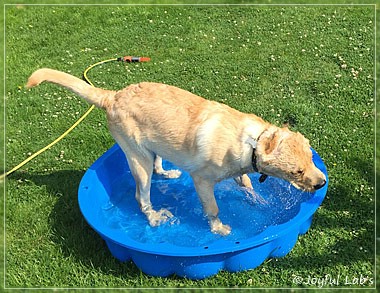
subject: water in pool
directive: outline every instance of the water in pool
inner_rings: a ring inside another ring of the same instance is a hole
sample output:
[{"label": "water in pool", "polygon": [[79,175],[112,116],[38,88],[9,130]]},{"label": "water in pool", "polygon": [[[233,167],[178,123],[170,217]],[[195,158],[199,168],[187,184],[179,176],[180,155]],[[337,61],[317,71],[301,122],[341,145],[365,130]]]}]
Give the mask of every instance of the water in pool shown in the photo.
[{"label": "water in pool", "polygon": [[[166,208],[171,211],[174,217],[164,224],[158,227],[151,227],[145,216],[140,210],[135,199],[135,184],[132,176],[129,171],[114,180],[109,200],[102,205],[99,216],[109,228],[123,231],[128,237],[141,243],[157,244],[162,243],[170,243],[178,246],[195,247],[207,245],[223,237],[210,232],[207,218],[203,216],[203,210],[194,188],[191,177],[184,171],[179,179],[165,179],[157,175],[152,177],[151,198],[154,209]],[[312,194],[300,191],[291,186],[288,182],[269,176],[264,183],[258,183],[259,174],[250,175],[257,196],[253,196],[244,188],[238,186],[233,179],[224,180],[215,186],[215,195],[220,211],[220,217],[222,222],[231,226],[233,232],[224,238],[233,241],[240,241],[256,235],[265,230],[268,226],[281,224],[290,220],[298,213],[301,203],[311,198]],[[166,169],[175,168],[169,162],[163,162]]]}]

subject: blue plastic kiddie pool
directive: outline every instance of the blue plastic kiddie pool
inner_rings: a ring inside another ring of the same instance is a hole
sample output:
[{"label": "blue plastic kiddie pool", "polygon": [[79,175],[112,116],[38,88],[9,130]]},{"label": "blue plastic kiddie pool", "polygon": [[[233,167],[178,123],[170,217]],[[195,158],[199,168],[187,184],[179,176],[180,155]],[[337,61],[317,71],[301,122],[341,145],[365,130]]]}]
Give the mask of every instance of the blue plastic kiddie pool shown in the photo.
[{"label": "blue plastic kiddie pool", "polygon": [[[239,186],[231,179],[218,183],[215,188],[215,194],[222,222],[231,226],[232,230],[231,234],[225,237],[211,233],[207,220],[203,215],[202,207],[194,188],[191,177],[184,171],[179,179],[165,179],[153,174],[151,193],[151,201],[156,210],[163,208],[170,210],[174,216],[170,221],[158,227],[151,227],[135,200],[135,184],[124,155],[117,143],[97,160],[84,174],[79,187],[79,206],[86,220],[105,241],[112,255],[123,262],[131,260],[147,275],[166,277],[173,274],[193,279],[202,279],[213,275],[222,270],[233,272],[252,269],[258,266],[269,257],[283,257],[293,248],[299,235],[306,233],[310,226],[313,215],[325,197],[328,184],[314,193],[303,192],[295,188],[285,181],[270,176],[263,184],[258,182],[259,174],[249,174],[258,197],[254,197],[245,189]],[[326,167],[317,153],[313,150],[313,163],[327,176]],[[164,161],[164,168],[170,169],[176,167]]]}]

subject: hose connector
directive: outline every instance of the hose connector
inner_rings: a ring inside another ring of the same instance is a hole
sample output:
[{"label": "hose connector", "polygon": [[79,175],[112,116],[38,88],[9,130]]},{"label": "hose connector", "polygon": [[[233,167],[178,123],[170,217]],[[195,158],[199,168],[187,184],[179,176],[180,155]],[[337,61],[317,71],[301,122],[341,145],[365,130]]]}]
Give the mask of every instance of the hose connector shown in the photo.
[{"label": "hose connector", "polygon": [[144,57],[128,56],[123,56],[125,57],[121,57],[117,58],[117,61],[128,62],[128,63],[135,62],[146,62],[150,61],[150,58],[148,57]]}]

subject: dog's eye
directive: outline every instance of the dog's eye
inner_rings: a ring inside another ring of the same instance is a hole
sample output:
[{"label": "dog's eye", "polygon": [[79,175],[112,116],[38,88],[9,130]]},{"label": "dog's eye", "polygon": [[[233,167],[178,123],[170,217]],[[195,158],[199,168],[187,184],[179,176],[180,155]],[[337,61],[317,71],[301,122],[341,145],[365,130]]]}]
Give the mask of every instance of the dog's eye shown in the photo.
[{"label": "dog's eye", "polygon": [[291,174],[296,176],[300,176],[304,174],[304,170],[303,169],[299,169],[294,172],[291,172]]},{"label": "dog's eye", "polygon": [[303,169],[299,169],[298,171],[297,169],[297,173],[298,175],[302,175],[304,172],[304,170]]}]

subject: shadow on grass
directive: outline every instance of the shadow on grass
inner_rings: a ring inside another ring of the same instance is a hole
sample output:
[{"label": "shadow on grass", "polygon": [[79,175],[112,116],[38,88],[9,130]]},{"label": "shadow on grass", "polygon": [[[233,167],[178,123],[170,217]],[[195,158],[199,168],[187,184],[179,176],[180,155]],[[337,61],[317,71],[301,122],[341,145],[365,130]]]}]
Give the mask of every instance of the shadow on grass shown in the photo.
[{"label": "shadow on grass", "polygon": [[[322,231],[328,231],[335,230],[337,234],[332,236],[336,239],[325,239],[332,242],[329,252],[327,252],[289,257],[280,261],[283,268],[290,267],[294,270],[308,270],[312,267],[321,269],[330,267],[339,264],[349,267],[356,263],[368,262],[373,264],[374,246],[374,203],[365,198],[360,197],[351,189],[356,188],[344,182],[337,182],[329,187],[328,196],[323,203],[323,207],[328,213],[316,213],[311,229],[316,228]],[[15,175],[22,179],[28,179],[40,186],[46,186],[51,194],[56,195],[58,200],[50,216],[55,234],[52,241],[60,246],[66,256],[76,258],[79,262],[87,267],[99,270],[106,274],[111,274],[118,277],[137,278],[142,274],[132,262],[126,263],[121,263],[112,256],[101,237],[86,223],[79,209],[77,198],[77,190],[84,171],[64,170],[46,175],[30,175],[19,173]],[[374,177],[367,173],[367,165],[355,160],[354,166],[363,172],[363,177],[368,181],[369,185],[373,185]],[[339,235],[339,229],[353,233],[348,238],[346,234]],[[330,173],[330,181],[333,177]],[[369,272],[372,268],[366,268]]]},{"label": "shadow on grass", "polygon": [[138,269],[132,262],[126,263],[122,263],[113,257],[110,253],[105,243],[102,239],[87,223],[80,212],[77,193],[80,181],[85,171],[63,170],[46,175],[31,175],[23,173],[15,173],[13,176],[18,179],[25,179],[33,181],[37,186],[46,186],[49,192],[53,195],[57,196],[58,199],[50,215],[51,224],[54,231],[54,235],[51,240],[60,246],[66,257],[73,257],[81,264],[87,267],[101,271],[105,274],[111,274],[117,277],[137,278],[141,273]]}]

